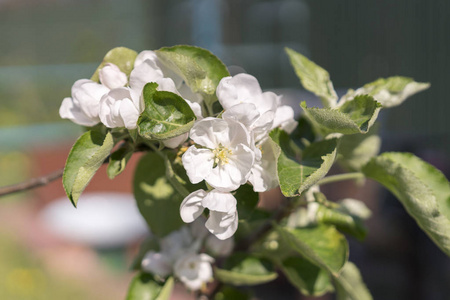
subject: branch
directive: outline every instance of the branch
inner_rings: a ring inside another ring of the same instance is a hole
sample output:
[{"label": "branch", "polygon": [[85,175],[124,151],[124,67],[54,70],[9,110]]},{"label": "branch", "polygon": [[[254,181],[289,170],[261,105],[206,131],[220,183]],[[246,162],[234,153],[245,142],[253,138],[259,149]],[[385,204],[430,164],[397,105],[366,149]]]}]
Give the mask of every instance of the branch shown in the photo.
[{"label": "branch", "polygon": [[46,185],[55,180],[61,178],[63,174],[64,168],[62,168],[49,174],[41,177],[32,178],[32,179],[16,184],[3,187],[0,187],[0,197],[3,196],[15,193],[32,189],[38,187]]}]

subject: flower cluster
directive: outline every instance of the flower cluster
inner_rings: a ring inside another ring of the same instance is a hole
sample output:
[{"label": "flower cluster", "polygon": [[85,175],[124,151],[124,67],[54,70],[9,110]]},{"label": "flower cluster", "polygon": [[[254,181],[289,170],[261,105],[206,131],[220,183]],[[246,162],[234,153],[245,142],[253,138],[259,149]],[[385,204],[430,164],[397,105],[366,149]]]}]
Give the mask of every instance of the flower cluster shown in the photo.
[{"label": "flower cluster", "polygon": [[153,51],[143,51],[137,57],[129,77],[114,64],[108,63],[98,70],[99,82],[86,79],[77,80],[72,88],[72,96],[64,99],[60,108],[60,116],[81,125],[93,126],[101,122],[108,128],[125,128],[131,130],[136,129],[139,116],[144,111],[143,88],[148,83],[158,84],[157,90],[172,92],[182,97],[189,105],[196,116],[196,121],[190,131],[178,136],[160,141],[166,147],[175,148],[181,145],[190,137],[193,143],[182,156],[182,161],[190,181],[195,184],[204,180],[212,188],[208,191],[197,190],[186,197],[180,207],[181,218],[186,222],[192,222],[203,213],[205,208],[209,210],[209,217],[205,225],[208,230],[220,239],[227,239],[235,233],[238,223],[237,202],[232,193],[242,185],[250,183],[255,192],[264,192],[277,186],[276,161],[268,136],[271,130],[280,127],[290,133],[296,126],[293,109],[288,106],[281,105],[280,96],[270,92],[263,92],[256,78],[246,73],[222,78],[217,87],[216,94],[223,111],[219,117],[203,115],[201,107],[202,97],[198,94],[193,93],[180,76],[164,65]]},{"label": "flower cluster", "polygon": [[173,232],[160,241],[160,248],[159,252],[153,251],[148,251],[144,257],[141,264],[143,270],[163,278],[172,273],[191,290],[199,290],[208,282],[212,281],[213,277],[212,264],[214,260],[211,256],[205,253],[199,253],[203,245],[211,255],[220,256],[227,256],[232,250],[234,243],[232,238],[223,241],[208,233],[205,229],[203,219],[198,219],[198,221],[193,223],[189,226],[184,226],[179,230]]},{"label": "flower cluster", "polygon": [[211,191],[197,190],[186,197],[180,206],[180,214],[183,220],[188,223],[193,221],[202,214],[206,207],[209,211],[209,218],[205,225],[209,231],[221,239],[226,239],[234,234],[238,226],[237,201],[231,193],[247,182],[251,183],[255,192],[264,192],[278,185],[276,170],[276,160],[268,138],[269,131],[279,126],[290,133],[297,125],[292,108],[280,105],[280,97],[271,92],[262,92],[258,82],[253,76],[246,74],[239,74],[233,77],[226,77],[221,80],[215,92],[224,111],[220,118],[208,117],[196,122],[190,132],[190,137],[195,144],[188,148],[181,158],[191,183],[198,183],[205,180],[207,184],[213,188]]},{"label": "flower cluster", "polygon": [[[85,126],[94,126],[100,122],[109,128],[117,128],[124,127],[128,129],[136,129],[137,121],[144,108],[144,102],[142,96],[142,91],[146,83],[154,82],[158,84],[158,90],[172,92],[184,98],[198,118],[202,119],[201,107],[197,102],[199,96],[192,93],[180,77],[165,67],[158,59],[153,51],[146,50],[140,53],[135,60],[133,69],[129,77],[114,64],[108,63],[99,70],[99,83],[86,79],[79,79],[72,87],[71,96],[64,99],[60,108],[60,116],[70,120],[77,124]],[[164,141],[165,146],[172,148],[176,147],[187,139],[188,134]]]}]

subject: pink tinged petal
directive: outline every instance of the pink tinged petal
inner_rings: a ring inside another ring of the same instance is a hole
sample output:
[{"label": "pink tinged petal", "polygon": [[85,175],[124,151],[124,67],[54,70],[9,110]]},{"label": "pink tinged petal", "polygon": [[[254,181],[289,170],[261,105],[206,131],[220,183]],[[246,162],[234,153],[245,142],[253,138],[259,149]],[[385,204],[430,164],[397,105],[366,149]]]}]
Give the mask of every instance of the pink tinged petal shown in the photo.
[{"label": "pink tinged petal", "polygon": [[195,123],[190,132],[190,138],[196,143],[210,149],[214,149],[219,146],[219,143],[224,143],[229,144],[229,140],[228,131],[229,131],[228,124],[225,120],[209,117],[201,120]]},{"label": "pink tinged petal", "polygon": [[259,113],[254,104],[250,103],[244,103],[238,104],[233,106],[229,108],[222,114],[222,118],[226,120],[228,119],[240,122],[248,129],[250,130],[251,127],[259,117]]},{"label": "pink tinged petal", "polygon": [[227,192],[223,192],[214,189],[205,196],[202,201],[202,206],[212,211],[224,212],[228,213],[229,212],[234,212],[236,209],[237,201],[235,197],[231,193]]},{"label": "pink tinged petal", "polygon": [[186,133],[179,136],[165,140],[160,141],[164,144],[164,146],[172,149],[176,148],[185,142],[188,137],[188,133]]},{"label": "pink tinged petal", "polygon": [[260,86],[256,78],[248,74],[241,73],[236,75],[232,77],[224,77],[220,82],[216,90],[216,94],[222,106],[225,110],[237,104],[242,103],[252,102],[252,98],[262,93]]},{"label": "pink tinged petal", "polygon": [[166,277],[168,275],[172,272],[172,266],[171,261],[169,257],[162,253],[158,253],[153,251],[149,251],[144,257],[141,264],[143,270],[154,274],[162,277]]},{"label": "pink tinged petal", "polygon": [[145,84],[152,82],[157,82],[163,78],[163,74],[161,70],[154,61],[149,60],[145,60],[142,64],[140,64],[134,68],[130,75],[130,87],[140,95]]},{"label": "pink tinged petal", "polygon": [[182,219],[185,223],[191,223],[201,215],[204,209],[202,205],[203,200],[207,194],[204,190],[200,189],[188,195],[183,201],[180,206],[180,215]]},{"label": "pink tinged petal", "polygon": [[229,239],[236,231],[238,226],[238,216],[237,211],[230,213],[217,212],[215,211],[210,211],[210,215],[205,225],[208,230],[218,238],[221,240]]},{"label": "pink tinged petal", "polygon": [[79,125],[86,126],[92,126],[96,125],[99,121],[99,119],[97,118],[91,118],[85,115],[85,114],[79,107],[75,106],[75,105],[72,98],[66,97],[68,98],[64,98],[60,108],[59,111],[61,118],[68,119],[75,123]]},{"label": "pink tinged petal", "polygon": [[194,146],[192,146],[183,154],[182,159],[183,165],[191,182],[195,184],[205,179],[212,170],[214,162],[214,155],[210,150],[206,149],[199,149]]},{"label": "pink tinged petal", "polygon": [[101,83],[108,88],[111,89],[122,87],[126,85],[128,81],[127,79],[127,75],[121,71],[120,70],[116,65],[111,63],[107,63],[103,68],[99,70],[99,78]]}]

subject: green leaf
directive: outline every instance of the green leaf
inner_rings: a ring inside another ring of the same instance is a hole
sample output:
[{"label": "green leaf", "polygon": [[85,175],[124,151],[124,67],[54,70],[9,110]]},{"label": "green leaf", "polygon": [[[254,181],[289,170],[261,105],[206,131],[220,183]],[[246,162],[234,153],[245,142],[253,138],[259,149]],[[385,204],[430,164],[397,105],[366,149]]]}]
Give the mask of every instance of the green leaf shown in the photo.
[{"label": "green leaf", "polygon": [[346,95],[342,97],[342,102],[345,102],[359,94],[367,94],[372,96],[385,108],[397,106],[404,102],[409,97],[421,91],[428,89],[431,85],[428,83],[415,82],[412,78],[397,76],[386,78],[380,78],[373,82],[367,84],[355,91],[351,90]]},{"label": "green leaf", "polygon": [[108,132],[105,134],[95,131],[88,131],[83,134],[75,143],[70,152],[66,162],[62,179],[64,188],[68,197],[76,208],[79,197],[89,182],[108,156],[114,145],[112,135]]},{"label": "green leaf", "polygon": [[205,101],[210,104],[216,101],[217,99],[215,94],[217,86],[222,78],[230,75],[225,65],[215,56],[208,50],[197,47],[186,45],[177,45],[179,46],[165,47],[156,51],[158,58],[167,66],[181,76],[194,93],[200,93]]},{"label": "green leaf", "polygon": [[450,256],[450,186],[446,177],[438,170],[431,165],[423,161],[412,154],[408,153],[398,153],[393,152],[385,153],[372,159],[362,170],[366,176],[379,182],[393,193],[400,201],[408,212],[443,252]]},{"label": "green leaf", "polygon": [[291,63],[304,88],[309,91],[320,97],[324,106],[327,107],[334,107],[338,98],[331,81],[328,72],[304,56],[289,48],[285,48]]},{"label": "green leaf", "polygon": [[99,70],[103,68],[107,63],[112,63],[118,66],[120,70],[128,76],[132,71],[134,66],[134,62],[137,56],[138,55],[136,51],[123,47],[117,47],[109,51],[105,56],[102,62],[96,70],[91,79],[94,81],[99,82]]},{"label": "green leaf", "polygon": [[121,147],[117,150],[111,154],[109,163],[107,169],[107,174],[110,179],[113,179],[122,172],[123,172],[125,168],[127,163],[131,157],[134,152],[134,148],[131,144],[127,143],[122,147]]},{"label": "green leaf", "polygon": [[220,290],[214,297],[214,300],[248,300],[252,298],[248,295],[248,294],[244,292],[228,286],[226,286]]},{"label": "green leaf", "polygon": [[252,215],[254,211],[259,200],[259,194],[253,191],[253,187],[247,184],[239,187],[234,196],[237,200],[237,206],[239,218],[240,220],[249,219]]},{"label": "green leaf", "polygon": [[291,137],[294,143],[301,149],[303,149],[310,144],[315,141],[316,137],[313,126],[307,118],[303,116],[301,116],[298,121],[298,124],[294,131],[291,133]]},{"label": "green leaf", "polygon": [[152,275],[144,273],[138,273],[133,279],[131,283],[128,291],[127,300],[169,300],[174,286],[174,279],[171,277],[167,279],[164,283],[156,281]]},{"label": "green leaf", "polygon": [[288,279],[302,294],[310,296],[320,296],[328,292],[332,292],[334,289],[329,276],[328,272],[305,259],[301,257],[290,257],[284,260],[283,260],[280,266],[281,269]]},{"label": "green leaf", "polygon": [[318,209],[316,214],[317,222],[326,224],[335,225],[337,229],[343,232],[350,234],[359,240],[363,240],[367,234],[367,230],[364,224],[360,218],[345,213],[337,209],[333,209],[320,205]]},{"label": "green leaf", "polygon": [[341,137],[338,149],[338,162],[345,168],[350,171],[360,171],[363,166],[368,163],[371,158],[376,156],[379,152],[381,147],[381,138],[376,134],[377,130],[373,130],[378,126],[373,126],[370,131],[366,134],[361,134],[345,135]]},{"label": "green leaf", "polygon": [[160,237],[162,237],[177,229],[184,224],[179,215],[179,207],[183,198],[174,188],[166,177],[166,166],[162,157],[154,152],[150,152],[141,158],[136,168],[133,185],[135,198],[140,211],[153,233]]},{"label": "green leaf", "polygon": [[155,139],[162,140],[172,138],[188,132],[193,125],[196,119],[195,115],[186,101],[179,96],[173,93],[165,91],[157,91],[156,89],[158,85],[155,83],[147,83],[143,90],[143,96],[145,105],[145,109],[140,116],[137,123],[140,135],[148,139]]},{"label": "green leaf", "polygon": [[336,155],[337,139],[331,139],[313,143],[308,146],[301,153],[301,157],[298,157],[298,150],[295,145],[290,139],[287,133],[278,129],[274,129],[270,134],[277,159],[277,172],[282,193],[288,197],[299,195],[310,187],[316,183],[326,175],[333,164]]},{"label": "green leaf", "polygon": [[277,273],[273,271],[273,266],[266,260],[257,258],[244,253],[235,253],[227,259],[223,269],[215,268],[215,275],[219,281],[237,286],[246,285],[255,285],[269,282],[277,278]]},{"label": "green leaf", "polygon": [[360,273],[357,267],[351,262],[347,262],[340,274],[336,277],[334,279],[336,285],[337,299],[340,300],[371,300],[373,299],[369,291],[363,281]]},{"label": "green leaf", "polygon": [[294,228],[296,229],[278,226],[275,227],[282,237],[291,245],[292,249],[314,264],[326,270],[336,276],[347,261],[349,251],[347,242],[344,236],[336,230],[334,226],[321,224],[314,227]]},{"label": "green leaf", "polygon": [[342,105],[338,108],[331,109],[329,108],[308,108],[304,101],[300,105],[309,119],[317,126],[324,135],[331,133],[353,134],[358,133],[367,133],[375,121],[382,106],[370,96],[366,95],[360,95]]}]

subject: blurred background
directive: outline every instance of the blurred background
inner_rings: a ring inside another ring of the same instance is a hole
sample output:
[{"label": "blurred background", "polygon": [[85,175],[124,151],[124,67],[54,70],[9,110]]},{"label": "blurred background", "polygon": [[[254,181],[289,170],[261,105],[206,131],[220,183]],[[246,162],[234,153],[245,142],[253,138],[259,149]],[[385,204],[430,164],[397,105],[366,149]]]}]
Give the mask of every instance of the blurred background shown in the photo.
[{"label": "blurred background", "polygon": [[[0,187],[56,170],[64,166],[69,149],[81,132],[78,126],[59,118],[58,110],[63,98],[70,96],[70,88],[77,79],[90,77],[107,51],[114,47],[123,46],[139,51],[178,44],[192,44],[209,49],[225,62],[233,73],[246,72],[256,76],[264,90],[272,90],[285,95],[284,101],[300,111],[298,104],[303,99],[314,101],[311,95],[303,91],[282,49],[287,46],[309,57],[328,71],[338,92],[359,87],[380,77],[399,75],[412,77],[417,81],[431,83],[431,88],[409,99],[401,106],[381,112],[383,144],[383,151],[393,150],[413,152],[449,175],[450,138],[448,88],[450,64],[450,1],[408,0],[321,0],[164,0],[94,0],[0,0]],[[0,299],[123,299],[130,279],[128,268],[140,238],[146,234],[143,223],[125,223],[136,215],[131,206],[129,215],[118,217],[113,210],[103,222],[116,225],[119,219],[137,236],[98,246],[85,238],[74,238],[77,232],[50,229],[64,223],[49,212],[48,205],[65,196],[59,181],[37,190],[0,199]],[[368,224],[370,236],[362,243],[351,241],[351,259],[359,265],[364,278],[375,299],[391,300],[414,299],[447,299],[450,291],[450,262],[420,230],[395,199],[387,192],[369,181],[363,189],[358,190],[352,185],[328,188],[332,200],[353,196],[366,202],[374,213]],[[112,182],[107,179],[105,170],[100,170],[87,190],[87,197],[97,198],[100,192],[117,192],[115,196],[103,196],[129,202],[135,157],[125,171]],[[285,286],[285,280],[281,278],[260,295],[260,299],[271,299],[270,292],[282,287],[287,294],[284,299],[303,299]],[[117,227],[105,225],[104,231],[95,232],[104,238],[117,236]],[[74,224],[87,223],[86,232],[90,234],[89,217],[80,210]]]}]

